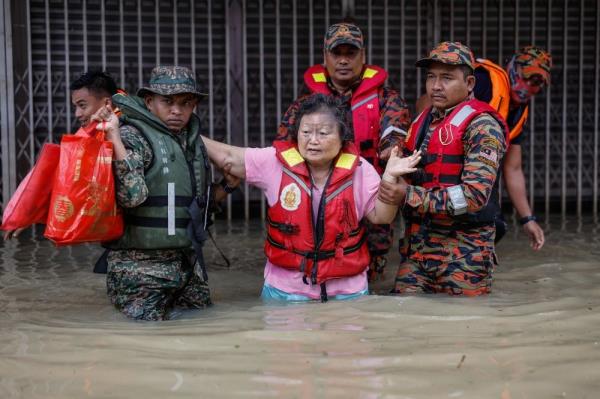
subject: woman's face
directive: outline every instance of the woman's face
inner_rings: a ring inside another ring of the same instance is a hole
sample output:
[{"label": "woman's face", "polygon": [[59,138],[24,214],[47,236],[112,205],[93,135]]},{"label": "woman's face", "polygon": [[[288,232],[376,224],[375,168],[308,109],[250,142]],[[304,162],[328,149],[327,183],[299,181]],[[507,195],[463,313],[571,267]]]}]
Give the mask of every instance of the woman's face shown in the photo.
[{"label": "woman's face", "polygon": [[300,121],[297,139],[299,151],[302,156],[307,162],[309,166],[316,167],[328,167],[337,156],[342,147],[342,143],[339,126],[335,118],[330,112],[324,111],[318,111],[313,113],[304,115]]}]

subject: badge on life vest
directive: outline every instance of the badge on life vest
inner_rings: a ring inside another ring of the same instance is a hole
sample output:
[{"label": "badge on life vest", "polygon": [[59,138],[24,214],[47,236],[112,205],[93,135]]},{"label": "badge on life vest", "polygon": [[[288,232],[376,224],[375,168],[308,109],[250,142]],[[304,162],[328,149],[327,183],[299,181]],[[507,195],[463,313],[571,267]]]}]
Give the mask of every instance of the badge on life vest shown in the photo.
[{"label": "badge on life vest", "polygon": [[300,204],[301,200],[301,194],[300,189],[296,183],[291,183],[284,187],[280,195],[280,201],[281,205],[284,209],[289,211],[293,211],[297,210]]}]

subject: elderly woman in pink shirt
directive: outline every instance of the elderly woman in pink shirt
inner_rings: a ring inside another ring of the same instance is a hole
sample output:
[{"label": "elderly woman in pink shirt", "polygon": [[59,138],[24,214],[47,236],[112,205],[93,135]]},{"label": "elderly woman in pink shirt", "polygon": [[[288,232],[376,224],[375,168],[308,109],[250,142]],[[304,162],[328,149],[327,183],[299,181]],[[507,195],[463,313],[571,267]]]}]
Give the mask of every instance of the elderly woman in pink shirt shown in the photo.
[{"label": "elderly woman in pink shirt", "polygon": [[397,149],[393,150],[381,179],[371,164],[360,157],[350,138],[343,109],[336,99],[318,93],[307,99],[299,110],[294,134],[289,142],[275,142],[273,146],[265,148],[242,148],[229,145],[203,137],[210,158],[217,167],[230,169],[230,173],[261,189],[265,195],[269,206],[267,221],[267,238],[265,244],[266,263],[262,295],[263,299],[310,300],[346,299],[368,294],[367,272],[369,257],[361,220],[365,218],[375,224],[391,223],[397,213],[398,205],[386,200],[386,196],[377,195],[381,185],[394,185],[400,175],[413,172],[420,159],[419,152],[403,159],[399,157]]}]

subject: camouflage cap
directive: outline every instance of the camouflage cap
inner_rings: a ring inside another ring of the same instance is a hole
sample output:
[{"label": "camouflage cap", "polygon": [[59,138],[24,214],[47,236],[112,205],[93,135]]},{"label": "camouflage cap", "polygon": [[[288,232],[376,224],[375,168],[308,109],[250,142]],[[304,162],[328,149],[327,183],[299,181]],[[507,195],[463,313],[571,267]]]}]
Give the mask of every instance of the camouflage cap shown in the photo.
[{"label": "camouflage cap", "polygon": [[433,62],[438,62],[450,65],[465,65],[473,69],[475,63],[473,54],[469,47],[459,42],[454,42],[446,41],[440,43],[430,51],[429,56],[421,59],[416,62],[416,67],[428,67]]},{"label": "camouflage cap", "polygon": [[330,26],[327,31],[324,38],[324,49],[330,51],[341,44],[348,44],[356,47],[362,49],[364,45],[362,32],[359,27],[351,23],[337,23]]},{"label": "camouflage cap", "polygon": [[534,75],[540,75],[547,86],[550,82],[550,73],[552,65],[552,58],[549,53],[539,48],[532,46],[526,46],[519,50],[515,55],[514,62],[521,66],[522,77],[529,78]]},{"label": "camouflage cap", "polygon": [[149,94],[172,95],[190,93],[199,97],[208,95],[198,91],[194,73],[188,68],[180,66],[156,66],[152,71],[148,86],[139,89],[136,95],[143,97]]}]

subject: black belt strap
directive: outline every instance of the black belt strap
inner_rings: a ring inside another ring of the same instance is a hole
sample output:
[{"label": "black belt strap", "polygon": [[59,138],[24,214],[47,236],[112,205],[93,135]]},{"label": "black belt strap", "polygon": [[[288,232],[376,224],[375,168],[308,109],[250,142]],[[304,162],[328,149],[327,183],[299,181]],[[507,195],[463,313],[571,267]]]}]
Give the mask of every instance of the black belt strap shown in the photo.
[{"label": "black belt strap", "polygon": [[[442,163],[460,164],[464,164],[464,155],[458,155],[442,154]],[[424,154],[421,161],[424,165],[432,163],[436,161],[438,156],[437,154]]]},{"label": "black belt strap", "polygon": [[426,228],[444,231],[465,230],[484,227],[493,225],[495,223],[492,221],[454,221],[448,225],[436,223],[431,217],[418,217],[413,216],[409,217],[410,223],[419,224],[422,228]]},{"label": "black belt strap", "polygon": [[[149,206],[153,207],[168,206],[168,196],[150,196],[139,206],[145,206],[145,207]],[[188,207],[192,201],[194,197],[186,196],[174,196],[174,205],[180,207]]]},{"label": "black belt strap", "polygon": [[[125,215],[125,224],[130,225],[142,227],[161,228],[168,228],[168,218],[146,217],[130,215]],[[175,228],[186,228],[189,222],[190,218],[175,218]]]},{"label": "black belt strap", "polygon": [[[438,177],[438,181],[441,183],[451,184],[455,185],[463,183],[462,182],[461,176],[440,174]],[[433,181],[433,174],[429,173],[425,173],[424,175],[424,179],[423,181],[424,183]]]}]

